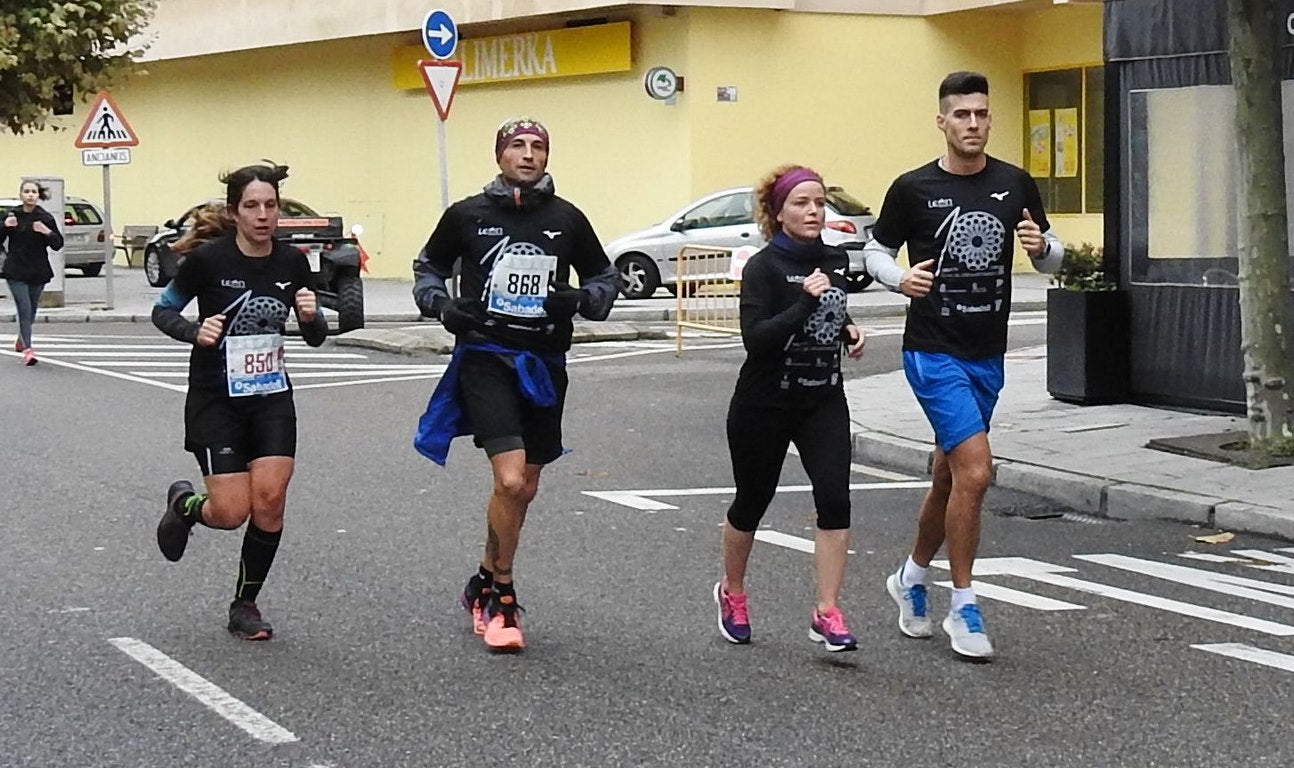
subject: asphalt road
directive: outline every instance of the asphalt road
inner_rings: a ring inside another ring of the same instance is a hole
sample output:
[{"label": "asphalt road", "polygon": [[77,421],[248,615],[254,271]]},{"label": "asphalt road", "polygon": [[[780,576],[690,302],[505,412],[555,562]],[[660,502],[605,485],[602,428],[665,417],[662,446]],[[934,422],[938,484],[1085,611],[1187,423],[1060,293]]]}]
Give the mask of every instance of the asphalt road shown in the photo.
[{"label": "asphalt road", "polygon": [[[182,357],[147,326],[39,326],[43,363],[31,370],[0,354],[0,400],[4,406],[0,494],[0,766],[595,766],[894,766],[1289,765],[1294,755],[1287,737],[1294,666],[1294,569],[1256,567],[1294,557],[1280,542],[1245,535],[1225,544],[1200,544],[1188,525],[1091,520],[1020,494],[990,492],[981,551],[996,598],[980,597],[1000,658],[988,665],[958,661],[941,635],[918,642],[900,637],[882,579],[905,555],[922,491],[881,468],[859,468],[853,557],[843,605],[862,644],[857,653],[828,655],[806,640],[812,585],[809,555],[790,547],[813,536],[806,493],[780,493],[765,521],[782,542],[756,546],[750,580],[755,643],[737,648],[719,639],[710,592],[718,573],[716,534],[731,494],[722,420],[741,354],[728,339],[702,340],[681,359],[646,344],[588,345],[573,354],[567,428],[571,454],[548,469],[529,519],[516,572],[529,648],[517,657],[489,657],[454,602],[479,553],[489,473],[480,453],[459,440],[444,471],[415,454],[408,442],[442,360],[345,351],[360,358],[289,355],[298,383],[301,446],[283,546],[260,603],[277,630],[272,642],[252,644],[232,639],[223,629],[242,534],[198,530],[182,563],[165,563],[152,539],[167,484],[197,469],[181,448]],[[897,335],[877,335],[847,374],[856,378],[898,367]],[[1013,346],[1042,343],[1043,325],[1014,328]],[[806,482],[791,456],[781,482]],[[935,615],[947,609],[947,593],[935,588]]]}]

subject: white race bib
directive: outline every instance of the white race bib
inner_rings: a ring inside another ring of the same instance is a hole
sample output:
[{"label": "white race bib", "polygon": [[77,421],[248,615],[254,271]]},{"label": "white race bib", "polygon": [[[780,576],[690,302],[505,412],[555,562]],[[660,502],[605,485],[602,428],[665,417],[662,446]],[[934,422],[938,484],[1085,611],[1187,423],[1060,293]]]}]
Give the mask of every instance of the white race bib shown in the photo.
[{"label": "white race bib", "polygon": [[240,336],[227,336],[224,343],[229,397],[238,397],[263,394],[270,394],[287,391],[288,385],[284,363],[284,339],[278,333]]},{"label": "white race bib", "polygon": [[537,318],[546,316],[544,304],[549,292],[549,285],[557,266],[557,257],[546,255],[503,254],[497,261],[492,272],[486,309],[491,313],[522,318]]}]

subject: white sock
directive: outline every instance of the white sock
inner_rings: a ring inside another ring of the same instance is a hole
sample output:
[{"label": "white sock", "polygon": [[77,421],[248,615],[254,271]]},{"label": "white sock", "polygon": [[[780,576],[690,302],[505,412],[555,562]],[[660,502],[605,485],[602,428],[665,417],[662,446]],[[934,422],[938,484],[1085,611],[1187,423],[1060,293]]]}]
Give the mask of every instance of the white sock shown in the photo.
[{"label": "white sock", "polygon": [[905,562],[901,567],[899,572],[900,582],[903,588],[907,589],[920,584],[925,584],[928,578],[927,569],[917,565],[909,554]]},{"label": "white sock", "polygon": [[973,588],[968,587],[966,588],[953,588],[951,591],[951,599],[950,612],[955,613],[959,611],[963,606],[976,603],[976,599]]}]

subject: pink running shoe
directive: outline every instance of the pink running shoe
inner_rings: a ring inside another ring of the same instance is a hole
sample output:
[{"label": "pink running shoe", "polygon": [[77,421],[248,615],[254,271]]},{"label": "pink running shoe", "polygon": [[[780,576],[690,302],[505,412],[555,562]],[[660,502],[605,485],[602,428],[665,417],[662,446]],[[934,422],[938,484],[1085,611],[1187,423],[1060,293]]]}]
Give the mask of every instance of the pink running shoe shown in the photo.
[{"label": "pink running shoe", "polygon": [[735,644],[749,644],[751,639],[751,627],[749,621],[747,606],[747,594],[729,594],[722,581],[714,586],[714,599],[718,609],[718,626],[721,633],[728,642]]},{"label": "pink running shoe", "polygon": [[857,640],[847,627],[843,614],[838,607],[833,607],[825,613],[819,613],[815,608],[809,632],[809,638],[816,643],[822,643],[828,652],[834,652],[853,651],[857,649]]}]

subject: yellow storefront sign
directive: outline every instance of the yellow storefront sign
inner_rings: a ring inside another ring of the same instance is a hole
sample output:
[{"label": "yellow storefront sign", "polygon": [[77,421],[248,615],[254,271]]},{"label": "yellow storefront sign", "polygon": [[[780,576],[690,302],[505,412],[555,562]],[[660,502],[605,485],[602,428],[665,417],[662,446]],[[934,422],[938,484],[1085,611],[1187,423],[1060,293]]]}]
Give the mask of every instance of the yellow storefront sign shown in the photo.
[{"label": "yellow storefront sign", "polygon": [[[459,86],[627,71],[632,68],[630,35],[631,22],[464,39],[460,43],[455,57],[464,63]],[[420,89],[423,85],[416,62],[428,57],[426,50],[418,45],[397,47],[392,56],[392,75],[395,88],[402,90]]]}]

